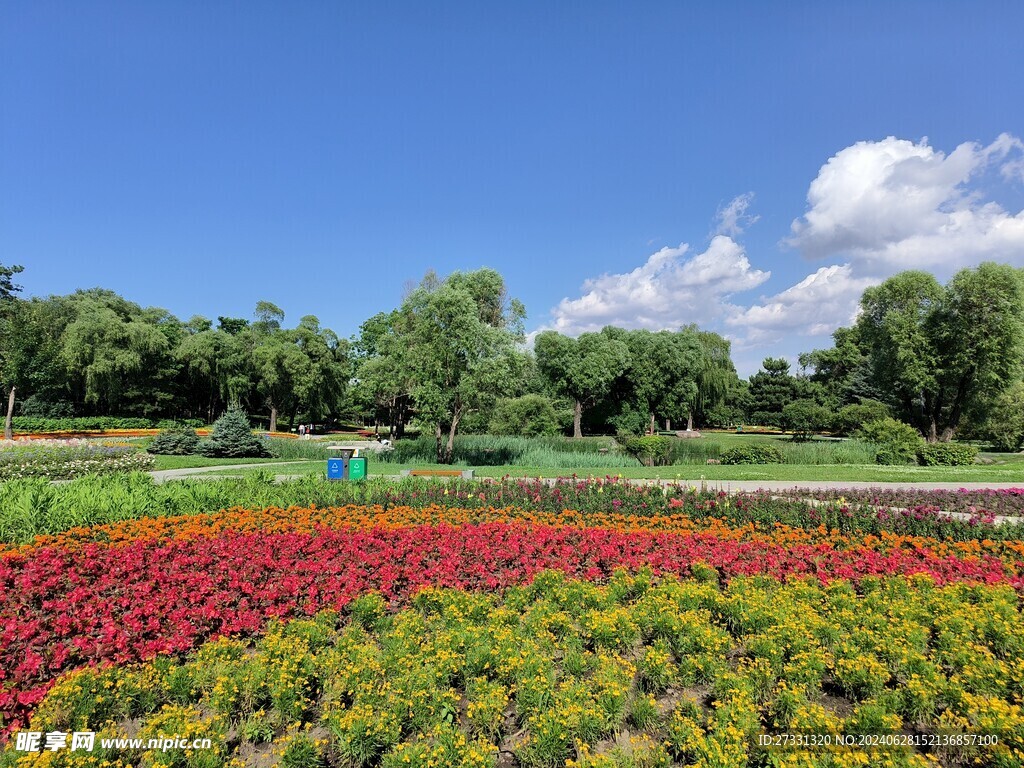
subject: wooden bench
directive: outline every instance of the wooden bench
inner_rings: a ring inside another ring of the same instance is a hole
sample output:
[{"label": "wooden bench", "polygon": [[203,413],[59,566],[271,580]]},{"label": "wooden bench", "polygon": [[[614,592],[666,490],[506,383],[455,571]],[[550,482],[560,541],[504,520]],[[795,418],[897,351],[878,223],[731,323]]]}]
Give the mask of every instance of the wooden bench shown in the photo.
[{"label": "wooden bench", "polygon": [[473,479],[474,474],[474,470],[446,470],[424,469],[407,469],[401,471],[401,476],[422,477],[450,477],[466,479]]}]

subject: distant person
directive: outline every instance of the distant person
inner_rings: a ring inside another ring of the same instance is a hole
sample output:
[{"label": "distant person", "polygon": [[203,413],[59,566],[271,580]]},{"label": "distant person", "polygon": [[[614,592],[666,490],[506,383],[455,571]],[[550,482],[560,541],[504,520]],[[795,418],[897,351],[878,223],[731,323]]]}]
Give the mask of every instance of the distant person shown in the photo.
[{"label": "distant person", "polygon": [[300,424],[298,428],[298,433],[300,438],[302,438],[305,434],[305,426],[304,424]]}]

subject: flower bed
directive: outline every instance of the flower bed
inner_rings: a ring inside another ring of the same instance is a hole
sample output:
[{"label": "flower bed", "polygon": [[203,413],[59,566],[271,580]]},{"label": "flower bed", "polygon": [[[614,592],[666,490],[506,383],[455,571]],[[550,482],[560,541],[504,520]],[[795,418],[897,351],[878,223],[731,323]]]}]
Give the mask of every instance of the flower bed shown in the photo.
[{"label": "flower bed", "polygon": [[136,472],[151,469],[153,465],[152,458],[130,446],[100,445],[79,441],[47,441],[23,444],[7,443],[0,451],[0,481],[5,481],[32,478],[71,479],[87,475]]},{"label": "flower bed", "polygon": [[[1005,587],[933,586],[925,580],[872,579],[856,590],[849,582],[771,581],[741,577],[719,586],[712,571],[698,567],[695,580],[657,579],[650,573],[614,573],[602,587],[549,571],[501,595],[427,588],[394,614],[381,594],[366,593],[348,604],[344,620],[331,612],[271,627],[255,644],[226,638],[210,641],[185,659],[134,666],[85,669],[62,678],[41,702],[30,724],[35,731],[100,730],[100,738],[132,731],[145,738],[176,734],[211,738],[213,748],[190,761],[183,754],[111,749],[76,759],[72,753],[24,758],[18,765],[248,765],[271,744],[280,765],[403,768],[550,768],[666,768],[671,765],[728,766],[900,766],[1019,765],[1024,755],[1024,723],[1020,703],[1024,652],[1017,595]],[[923,746],[848,748],[764,745],[763,734],[868,734],[922,740]],[[983,739],[963,747],[964,736]]]},{"label": "flower bed", "polygon": [[989,489],[930,490],[873,488],[869,489],[796,489],[772,492],[775,496],[796,499],[810,499],[849,505],[866,505],[878,508],[898,508],[907,509],[918,508],[937,509],[981,517],[994,515],[1013,516],[1024,516],[1024,488]]},{"label": "flower bed", "polygon": [[[509,508],[560,516],[567,509],[585,516],[615,514],[646,519],[684,515],[693,519],[721,519],[738,526],[751,524],[769,528],[779,523],[811,530],[823,527],[854,535],[891,533],[909,536],[924,536],[956,541],[1018,541],[1024,538],[1024,525],[991,525],[984,509],[977,507],[972,519],[962,520],[941,516],[935,503],[906,511],[836,500],[817,503],[801,498],[779,498],[770,493],[738,493],[706,492],[680,485],[639,485],[609,479],[565,480],[555,483],[527,480],[437,482],[429,479],[394,481],[376,479],[365,483],[328,483],[314,476],[275,485],[270,477],[260,478],[188,481],[157,485],[147,478],[124,475],[85,479],[59,486],[45,486],[33,481],[0,485],[0,542],[29,543],[38,534],[57,534],[73,527],[148,516],[194,514],[236,506],[252,508],[307,506],[380,505],[383,509],[443,507],[474,509]],[[1018,515],[1023,514],[1024,496],[1005,496],[1001,512],[1011,504]]]},{"label": "flower bed", "polygon": [[723,579],[760,575],[780,580],[810,576],[824,583],[843,578],[858,584],[880,576],[923,576],[935,583],[1003,584],[1018,590],[1024,588],[1024,562],[1018,545],[1002,542],[945,542],[896,536],[853,537],[821,529],[816,533],[779,526],[768,532],[752,526],[733,528],[720,521],[564,514],[560,517],[512,510],[393,509],[350,507],[340,510],[234,511],[221,514],[140,521],[70,534],[0,556],[0,706],[6,730],[23,721],[57,675],[72,668],[103,661],[125,663],[190,649],[214,636],[259,634],[272,618],[311,615],[323,609],[339,609],[370,590],[380,592],[393,605],[401,605],[420,587],[433,586],[492,592],[527,582],[541,570],[553,569],[588,580],[605,581],[615,568],[650,568],[655,575],[687,575],[695,568]]}]

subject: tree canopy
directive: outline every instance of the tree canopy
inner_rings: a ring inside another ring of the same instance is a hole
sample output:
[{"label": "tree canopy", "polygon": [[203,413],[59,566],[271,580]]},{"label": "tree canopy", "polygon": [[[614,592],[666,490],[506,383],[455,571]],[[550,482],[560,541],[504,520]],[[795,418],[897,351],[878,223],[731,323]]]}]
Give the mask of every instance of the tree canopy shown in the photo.
[{"label": "tree canopy", "polygon": [[367,344],[374,345],[399,382],[408,383],[410,396],[418,421],[432,427],[436,440],[438,463],[452,463],[454,440],[461,421],[471,412],[491,405],[500,396],[508,393],[524,363],[524,356],[516,346],[524,341],[522,323],[525,312],[520,302],[508,298],[503,279],[495,270],[482,269],[469,273],[455,272],[441,282],[431,275],[412,291],[389,321],[380,324],[378,337]]},{"label": "tree canopy", "polygon": [[910,271],[901,273],[864,292],[857,327],[874,383],[889,397],[904,420],[916,426],[929,441],[948,441],[954,436],[967,409],[984,410],[982,401],[992,402],[1019,379],[1024,355],[1024,270],[988,262],[973,269],[960,270],[944,288],[929,273]]},{"label": "tree canopy", "polygon": [[556,390],[573,401],[574,405],[573,437],[582,437],[581,424],[583,412],[610,393],[612,384],[622,375],[629,363],[629,348],[623,341],[601,333],[585,333],[574,339],[554,331],[545,331],[537,335],[534,345],[538,369],[551,380]]}]

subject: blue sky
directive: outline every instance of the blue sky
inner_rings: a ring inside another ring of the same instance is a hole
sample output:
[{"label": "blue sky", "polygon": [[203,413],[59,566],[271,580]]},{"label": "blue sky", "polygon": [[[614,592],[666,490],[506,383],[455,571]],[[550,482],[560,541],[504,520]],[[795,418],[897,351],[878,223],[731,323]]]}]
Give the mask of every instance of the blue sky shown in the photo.
[{"label": "blue sky", "polygon": [[404,287],[427,272],[494,266],[528,308],[528,329],[555,327],[574,333],[612,323],[655,328],[694,322],[730,335],[741,374],[752,373],[761,358],[827,346],[831,329],[850,320],[862,288],[904,268],[921,267],[945,276],[988,258],[1024,266],[1024,45],[1024,4],[1017,2],[542,3],[288,2],[3,2],[0,29],[0,261],[25,265],[20,281],[31,296],[102,286],[183,316],[249,316],[260,298],[280,304],[291,323],[310,313],[346,337],[368,316],[399,304]]}]

